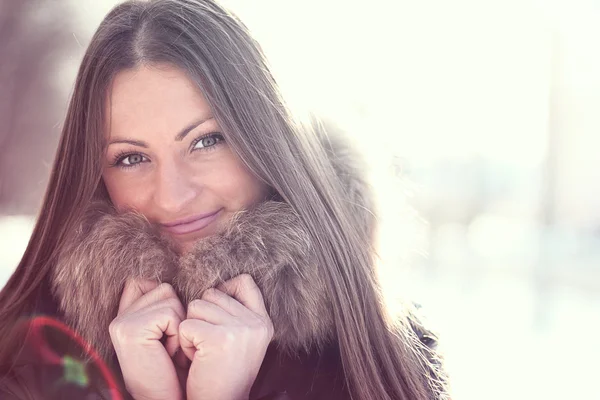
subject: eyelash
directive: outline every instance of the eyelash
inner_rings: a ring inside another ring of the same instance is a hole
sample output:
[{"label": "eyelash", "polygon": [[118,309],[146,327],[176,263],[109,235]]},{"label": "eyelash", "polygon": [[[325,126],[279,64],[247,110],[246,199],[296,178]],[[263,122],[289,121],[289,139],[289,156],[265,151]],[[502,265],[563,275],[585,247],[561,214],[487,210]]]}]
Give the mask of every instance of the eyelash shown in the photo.
[{"label": "eyelash", "polygon": [[[147,161],[147,157],[140,153],[136,152],[121,151],[114,156],[110,166],[124,169],[128,169],[136,167],[143,163]],[[210,151],[215,150],[215,147],[223,143],[224,139],[223,134],[215,132],[213,133],[205,134],[193,140],[191,144],[191,151]],[[211,146],[194,149],[197,144],[203,140],[210,137],[214,137],[216,140],[215,144],[211,145]],[[140,155],[144,160],[134,164],[128,165],[122,163],[128,157],[133,155]]]},{"label": "eyelash", "polygon": [[[201,150],[204,151],[209,151],[214,150],[216,146],[220,145],[224,141],[224,137],[221,133],[213,132],[215,133],[211,133],[204,135],[203,135],[193,140],[191,144],[192,150],[193,151]],[[195,149],[193,147],[200,142],[205,139],[211,137],[212,137],[216,139],[216,143],[211,146]]]}]

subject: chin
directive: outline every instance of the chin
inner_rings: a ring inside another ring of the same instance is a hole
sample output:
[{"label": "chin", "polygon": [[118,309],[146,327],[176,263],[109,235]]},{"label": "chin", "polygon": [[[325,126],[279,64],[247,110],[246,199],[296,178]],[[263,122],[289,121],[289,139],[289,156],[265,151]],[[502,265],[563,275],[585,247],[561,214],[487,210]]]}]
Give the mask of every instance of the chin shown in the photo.
[{"label": "chin", "polygon": [[190,252],[198,241],[205,239],[219,232],[222,226],[222,221],[215,221],[214,223],[207,227],[201,230],[187,234],[183,235],[176,235],[170,234],[168,235],[171,241],[180,255]]}]

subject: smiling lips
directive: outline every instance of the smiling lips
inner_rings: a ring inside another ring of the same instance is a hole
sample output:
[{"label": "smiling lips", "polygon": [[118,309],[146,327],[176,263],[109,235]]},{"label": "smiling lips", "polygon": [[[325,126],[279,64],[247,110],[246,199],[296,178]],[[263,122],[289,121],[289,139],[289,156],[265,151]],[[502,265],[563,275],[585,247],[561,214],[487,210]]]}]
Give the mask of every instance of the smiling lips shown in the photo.
[{"label": "smiling lips", "polygon": [[185,220],[176,221],[172,223],[162,224],[163,229],[168,232],[173,234],[180,235],[195,232],[201,230],[213,222],[217,218],[220,213],[221,209],[217,210],[217,211],[210,213],[196,216],[184,219]]}]

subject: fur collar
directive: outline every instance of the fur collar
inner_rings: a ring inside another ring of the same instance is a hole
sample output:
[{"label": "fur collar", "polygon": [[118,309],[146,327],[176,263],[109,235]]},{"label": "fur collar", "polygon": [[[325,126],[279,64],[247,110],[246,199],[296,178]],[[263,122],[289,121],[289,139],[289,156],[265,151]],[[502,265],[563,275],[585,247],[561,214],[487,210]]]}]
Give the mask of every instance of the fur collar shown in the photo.
[{"label": "fur collar", "polygon": [[[132,213],[117,214],[109,204],[95,203],[91,205],[60,254],[51,276],[52,291],[66,320],[106,359],[114,356],[108,330],[109,324],[116,315],[120,297],[125,281],[129,278],[155,279],[173,284],[184,305],[201,295],[203,291],[242,273],[249,273],[260,287],[275,329],[274,340],[280,351],[292,354],[324,348],[335,336],[335,327],[323,273],[317,264],[309,238],[298,216],[288,204],[276,201],[267,201],[251,209],[239,212],[219,234],[198,241],[191,252],[179,256],[171,246],[143,216]],[[339,134],[332,135],[329,129],[329,135],[321,135],[333,167],[347,193],[348,202],[356,209],[352,215],[368,238],[375,226],[370,191],[363,175],[364,168],[361,161]]]}]

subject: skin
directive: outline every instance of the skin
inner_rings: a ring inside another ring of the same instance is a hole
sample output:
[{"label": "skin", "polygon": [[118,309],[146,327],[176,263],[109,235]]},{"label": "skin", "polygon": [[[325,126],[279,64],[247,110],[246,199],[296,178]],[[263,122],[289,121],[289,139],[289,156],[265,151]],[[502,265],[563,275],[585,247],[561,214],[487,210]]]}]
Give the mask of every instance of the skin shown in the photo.
[{"label": "skin", "polygon": [[[118,210],[133,209],[145,215],[150,222],[161,224],[168,223],[189,217],[221,210],[216,222],[199,231],[182,235],[174,235],[165,230],[183,251],[189,249],[197,239],[214,234],[222,223],[228,220],[234,213],[266,198],[269,192],[267,185],[254,176],[227,145],[227,138],[212,115],[210,107],[203,95],[181,70],[163,65],[154,67],[144,66],[121,72],[114,79],[109,105],[110,119],[107,139],[109,143],[104,164],[103,179],[113,203]],[[178,134],[191,126],[195,126],[183,139],[177,138]]]},{"label": "skin", "polygon": [[[176,235],[165,227],[162,232],[171,238],[181,252],[187,251],[197,240],[214,234],[236,212],[264,200],[269,192],[268,187],[251,173],[227,145],[227,138],[213,118],[210,107],[202,94],[183,72],[170,66],[162,65],[152,67],[144,66],[120,72],[114,79],[109,104],[110,120],[107,138],[109,143],[104,162],[103,178],[112,202],[119,211],[135,210],[141,213],[152,223],[164,224],[207,213],[217,212],[215,220],[199,231]],[[240,275],[205,293],[185,307],[169,284],[142,280],[130,280],[125,285],[117,316],[110,325],[110,334],[121,368],[127,389],[135,399],[247,399],[273,335],[273,328],[260,291],[249,275]]]}]

